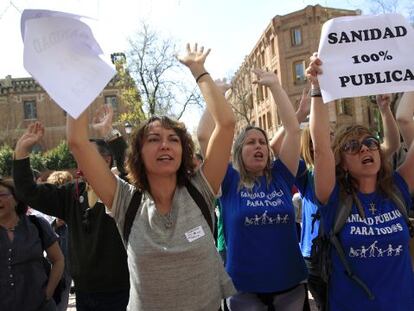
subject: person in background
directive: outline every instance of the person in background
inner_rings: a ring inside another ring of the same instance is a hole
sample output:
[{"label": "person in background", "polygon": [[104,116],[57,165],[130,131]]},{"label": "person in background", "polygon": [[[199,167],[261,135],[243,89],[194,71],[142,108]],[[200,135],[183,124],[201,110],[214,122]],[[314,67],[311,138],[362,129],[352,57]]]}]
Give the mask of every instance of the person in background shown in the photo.
[{"label": "person in background", "polygon": [[[44,129],[40,121],[30,125],[26,131],[18,141],[15,148],[15,159],[13,163],[13,173],[19,198],[34,208],[48,214],[64,220],[68,227],[69,237],[69,263],[70,273],[75,283],[76,303],[77,311],[125,311],[129,300],[129,275],[126,253],[113,218],[106,214],[104,204],[87,181],[78,177],[74,182],[70,182],[63,185],[46,184],[38,184],[34,183],[31,172],[29,155],[32,147],[40,141],[44,134]],[[92,145],[108,168],[112,167],[113,158],[122,158],[122,156],[113,155],[108,145],[113,145],[115,149],[120,146],[122,148],[115,152],[125,153],[124,144],[118,142],[123,139],[119,132],[112,129],[112,110],[105,106],[102,113],[98,110],[99,117],[95,119],[94,126],[105,139],[92,139]],[[123,161],[119,161],[119,165],[123,165]]]},{"label": "person in background", "polygon": [[[47,222],[41,218],[36,218],[38,226],[26,215],[27,205],[17,198],[12,179],[0,179],[0,186],[0,310],[15,311],[53,311],[57,309],[52,297],[55,289],[62,275],[64,267],[64,258],[58,244],[56,236]],[[51,269],[48,276],[45,266],[44,249],[51,264]]]},{"label": "person in background", "polygon": [[[65,311],[68,305],[70,289],[71,289],[72,278],[70,274],[69,265],[69,245],[68,241],[69,237],[67,224],[61,219],[55,218],[51,225],[56,234],[59,236],[59,245],[61,249],[65,259],[65,266],[63,274],[63,278],[65,282],[65,288],[61,294],[60,301],[57,305],[57,311]],[[52,184],[59,185],[63,185],[72,181],[73,177],[71,173],[67,171],[55,171],[49,175],[46,182]]]}]

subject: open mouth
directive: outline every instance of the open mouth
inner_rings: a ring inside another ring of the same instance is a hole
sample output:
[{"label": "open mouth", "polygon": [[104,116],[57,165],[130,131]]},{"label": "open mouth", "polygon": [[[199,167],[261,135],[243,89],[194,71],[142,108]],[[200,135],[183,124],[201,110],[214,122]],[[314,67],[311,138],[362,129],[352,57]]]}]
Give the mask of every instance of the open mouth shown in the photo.
[{"label": "open mouth", "polygon": [[157,161],[170,161],[174,159],[171,157],[172,156],[167,155],[163,155],[159,157],[158,156]]},{"label": "open mouth", "polygon": [[264,157],[264,156],[263,152],[259,151],[258,151],[254,153],[254,158],[257,159],[263,159]]},{"label": "open mouth", "polygon": [[369,156],[367,156],[362,159],[362,164],[369,164],[374,162],[374,161],[373,157]]}]

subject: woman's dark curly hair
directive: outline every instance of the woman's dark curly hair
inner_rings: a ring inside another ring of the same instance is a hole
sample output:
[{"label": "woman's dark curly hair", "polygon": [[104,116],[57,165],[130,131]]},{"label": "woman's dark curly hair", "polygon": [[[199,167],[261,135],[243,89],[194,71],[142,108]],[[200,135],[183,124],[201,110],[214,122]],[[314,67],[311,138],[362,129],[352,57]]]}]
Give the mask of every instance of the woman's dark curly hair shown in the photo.
[{"label": "woman's dark curly hair", "polygon": [[15,188],[14,183],[12,179],[1,179],[0,177],[0,186],[2,186],[8,189],[12,195],[17,204],[15,208],[16,212],[19,216],[21,215],[25,215],[27,211],[28,207],[28,206],[17,198]]},{"label": "woman's dark curly hair", "polygon": [[173,120],[165,116],[153,116],[141,124],[140,127],[133,132],[131,138],[131,142],[126,163],[126,167],[128,172],[128,180],[141,190],[150,191],[150,187],[147,177],[146,171],[141,152],[147,134],[150,126],[153,122],[158,121],[160,122],[162,127],[168,129],[172,129],[179,137],[182,147],[182,155],[181,164],[177,172],[177,186],[183,186],[186,182],[194,173],[195,165],[194,167],[193,158],[195,149],[193,141],[184,124],[181,122]]}]

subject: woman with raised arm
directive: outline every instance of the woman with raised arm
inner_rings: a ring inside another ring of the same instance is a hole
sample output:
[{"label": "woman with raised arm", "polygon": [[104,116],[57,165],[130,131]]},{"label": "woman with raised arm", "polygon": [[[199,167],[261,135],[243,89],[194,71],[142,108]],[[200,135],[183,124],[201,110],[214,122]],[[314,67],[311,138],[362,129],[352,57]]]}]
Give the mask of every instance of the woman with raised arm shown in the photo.
[{"label": "woman with raised arm", "polygon": [[69,145],[82,171],[97,194],[105,204],[122,232],[125,224],[130,216],[126,215],[132,198],[135,192],[142,192],[138,210],[132,224],[129,239],[123,240],[127,249],[131,288],[128,310],[219,310],[220,300],[234,293],[234,288],[230,279],[225,272],[220,258],[215,248],[213,235],[202,213],[190,195],[188,184],[196,188],[207,205],[211,218],[214,206],[213,202],[225,173],[234,133],[235,119],[231,108],[204,67],[205,60],[210,51],[187,45],[187,54],[178,60],[187,66],[195,78],[212,116],[217,125],[208,146],[203,166],[195,172],[193,163],[194,145],[189,134],[183,124],[166,117],[151,117],[133,134],[127,164],[130,184],[114,176],[99,156],[95,148],[88,141],[88,122],[85,113],[76,120],[68,117],[67,132]]},{"label": "woman with raised arm", "polygon": [[[414,188],[414,148],[410,148],[405,162],[394,172],[377,139],[369,129],[360,125],[349,126],[336,133],[332,148],[329,135],[329,118],[327,106],[323,104],[318,82],[318,75],[322,74],[321,61],[314,55],[306,72],[312,84],[312,97],[310,126],[314,152],[314,177],[316,198],[319,202],[324,232],[330,236],[330,240],[337,243],[329,249],[328,256],[331,262],[328,286],[328,309],[338,311],[355,309],[362,310],[414,310],[414,276],[409,255],[408,243],[410,238],[409,225],[404,214],[411,205],[410,194]],[[333,228],[341,214],[345,214],[346,219],[341,228]],[[346,213],[348,205],[350,211]]]},{"label": "woman with raised arm", "polygon": [[[224,228],[227,250],[226,268],[234,283],[238,293],[227,300],[228,306],[230,310],[297,310],[303,309],[306,296],[305,283],[307,276],[306,267],[300,252],[295,224],[295,219],[291,193],[299,161],[300,129],[293,107],[274,73],[255,69],[258,85],[268,87],[278,107],[278,112],[284,126],[285,132],[277,160],[273,160],[267,135],[261,128],[249,126],[243,130],[236,140],[233,146],[232,164],[229,165],[222,186],[222,196]],[[214,125],[202,124],[208,121],[208,116],[204,115],[198,132],[200,145],[205,147],[209,138],[208,129],[213,129]]]}]

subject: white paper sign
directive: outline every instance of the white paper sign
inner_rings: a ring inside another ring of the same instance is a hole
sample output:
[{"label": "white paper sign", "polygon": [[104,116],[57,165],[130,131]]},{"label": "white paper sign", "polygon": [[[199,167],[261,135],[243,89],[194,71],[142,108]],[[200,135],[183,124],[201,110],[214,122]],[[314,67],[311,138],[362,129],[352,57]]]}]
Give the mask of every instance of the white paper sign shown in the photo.
[{"label": "white paper sign", "polygon": [[341,17],[329,20],[323,25],[318,53],[321,60],[323,73],[318,78],[321,89],[323,100],[326,103],[340,98],[362,96],[414,90],[414,59],[413,55],[414,47],[414,30],[403,16],[398,14],[385,14],[377,16],[363,16]]},{"label": "white paper sign", "polygon": [[186,232],[185,231],[185,235],[187,239],[190,243],[204,236],[205,234],[204,230],[203,230],[202,226],[198,226]]},{"label": "white paper sign", "polygon": [[22,13],[22,27],[24,39],[24,67],[42,86],[56,103],[74,118],[78,117],[92,102],[99,94],[116,72],[111,64],[103,58],[102,50],[96,41],[89,26],[82,22],[79,16],[58,12],[53,12],[48,17],[47,11],[40,11],[37,16],[33,10],[28,14]]}]

